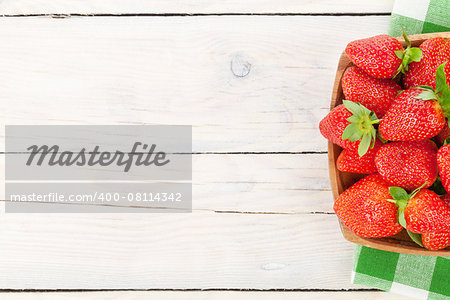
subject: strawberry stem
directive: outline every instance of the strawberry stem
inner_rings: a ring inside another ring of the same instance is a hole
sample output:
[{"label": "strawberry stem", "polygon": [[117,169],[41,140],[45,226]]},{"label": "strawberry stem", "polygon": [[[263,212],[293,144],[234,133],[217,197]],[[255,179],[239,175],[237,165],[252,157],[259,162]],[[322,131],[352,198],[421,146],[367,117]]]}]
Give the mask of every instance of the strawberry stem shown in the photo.
[{"label": "strawberry stem", "polygon": [[411,47],[411,45],[410,40],[409,40],[403,27],[402,26],[403,36],[404,39],[407,44],[407,48],[404,50],[399,50],[395,51],[395,53],[398,58],[402,60],[402,61],[399,67],[398,67],[396,76],[401,73],[405,74],[409,67],[408,66],[412,61],[419,62],[422,58],[423,54],[421,49],[417,47]]},{"label": "strawberry stem", "polygon": [[411,44],[409,39],[406,34],[404,27],[402,25],[402,36],[404,37],[406,44],[407,42],[407,47],[411,47]]}]

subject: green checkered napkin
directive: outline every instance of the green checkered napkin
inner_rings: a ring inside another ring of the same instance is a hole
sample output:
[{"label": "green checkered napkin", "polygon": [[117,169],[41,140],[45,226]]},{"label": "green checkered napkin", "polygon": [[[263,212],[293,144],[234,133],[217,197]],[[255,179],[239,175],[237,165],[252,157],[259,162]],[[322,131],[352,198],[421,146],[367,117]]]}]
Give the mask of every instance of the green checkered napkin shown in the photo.
[{"label": "green checkered napkin", "polygon": [[[393,253],[364,247],[357,245],[355,251],[355,258],[352,276],[352,282],[392,292],[419,299],[440,300],[450,300],[450,258],[421,256]],[[450,0],[396,0],[393,9],[389,34],[393,36],[402,36],[402,27],[404,27],[408,35],[422,33],[450,31]]]},{"label": "green checkered napkin", "polygon": [[404,26],[405,30],[408,35],[413,34],[450,31],[450,0],[396,0],[392,12],[389,34],[393,36],[402,36],[402,26]]},{"label": "green checkered napkin", "polygon": [[446,300],[450,299],[450,258],[401,254],[364,247],[357,245],[355,251],[355,261],[352,274],[352,282],[356,284],[360,284],[403,295],[418,299],[441,300]]}]

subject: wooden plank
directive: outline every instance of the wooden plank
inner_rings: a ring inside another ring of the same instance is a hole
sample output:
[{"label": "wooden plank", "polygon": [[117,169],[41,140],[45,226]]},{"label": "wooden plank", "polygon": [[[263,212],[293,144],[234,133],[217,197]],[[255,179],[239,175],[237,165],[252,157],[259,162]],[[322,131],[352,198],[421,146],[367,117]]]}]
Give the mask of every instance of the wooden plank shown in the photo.
[{"label": "wooden plank", "polygon": [[353,245],[342,238],[334,215],[281,215],[219,214],[206,212],[189,214],[62,214],[5,214],[0,221],[0,289],[149,289],[222,288],[265,289],[283,288],[292,289],[340,289],[359,288],[350,283]]},{"label": "wooden plank", "polygon": [[193,209],[208,209],[218,211],[262,212],[281,213],[299,213],[324,212],[328,213],[333,212],[332,206],[333,200],[330,189],[326,154],[312,154],[308,155],[206,155],[194,156],[193,165]]},{"label": "wooden plank", "polygon": [[[231,211],[236,212],[285,213],[297,214],[312,213],[333,213],[332,206],[333,200],[329,184],[327,154],[279,155],[256,155],[252,154],[228,155],[221,154],[219,155],[203,154],[193,156],[193,174],[192,178],[193,209],[223,212]],[[0,184],[0,197],[4,200],[4,184]],[[4,169],[4,155],[0,155],[0,169]],[[4,182],[4,173],[0,173],[0,182]]]},{"label": "wooden plank", "polygon": [[[132,18],[110,17],[56,19],[46,18],[0,18],[0,36],[7,41],[0,49],[1,65],[4,71],[0,77],[0,124],[89,124],[191,124],[193,128],[193,152],[266,151],[326,151],[326,142],[317,132],[318,123],[328,110],[330,95],[339,56],[348,41],[366,36],[387,32],[389,16],[353,17],[254,17],[236,16],[232,17],[148,17]],[[0,151],[4,150],[3,136],[0,140]]]},{"label": "wooden plank", "polygon": [[391,13],[393,5],[393,0],[368,0],[364,1],[350,0],[346,0],[337,2],[332,0],[317,0],[313,1],[301,0],[284,0],[280,1],[260,0],[238,1],[240,0],[212,1],[203,1],[199,0],[193,1],[181,0],[175,1],[153,0],[155,1],[135,0],[122,1],[118,0],[107,1],[97,0],[73,0],[69,1],[59,0],[3,0],[0,4],[0,14],[8,15],[27,14],[69,14],[73,13],[82,14],[140,14],[145,13],[152,14],[175,13],[191,14],[232,13]]},{"label": "wooden plank", "polygon": [[199,292],[189,291],[126,291],[122,292],[79,292],[65,293],[61,292],[53,293],[15,293],[1,294],[3,300],[26,300],[30,299],[35,300],[55,299],[68,300],[74,299],[113,300],[129,299],[140,300],[152,299],[171,300],[189,300],[193,299],[198,300],[208,300],[212,299],[217,300],[235,299],[256,300],[273,300],[277,299],[290,300],[326,300],[330,299],[341,300],[412,300],[412,298],[401,296],[395,294],[375,291],[371,292],[352,291],[346,292],[342,291],[330,292],[259,292],[217,291],[203,291]]}]

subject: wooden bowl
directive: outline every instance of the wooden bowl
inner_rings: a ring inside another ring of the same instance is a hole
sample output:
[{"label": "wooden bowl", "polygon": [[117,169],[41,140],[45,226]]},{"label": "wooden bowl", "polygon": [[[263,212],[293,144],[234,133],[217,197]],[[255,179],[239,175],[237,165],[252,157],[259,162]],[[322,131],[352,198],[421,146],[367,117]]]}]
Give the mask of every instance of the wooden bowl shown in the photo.
[{"label": "wooden bowl", "polygon": [[[394,236],[386,238],[363,238],[356,235],[346,226],[339,220],[342,233],[345,238],[350,241],[367,247],[394,252],[412,254],[432,256],[443,256],[450,257],[450,247],[442,250],[435,251],[431,251],[421,247],[416,244],[410,239],[405,230]],[[345,190],[366,175],[340,172],[336,167],[336,161],[342,149],[338,146],[329,142],[328,147],[329,171],[334,200]],[[343,75],[346,69],[353,65],[347,56],[344,51],[340,58],[333,90],[330,108],[331,109],[342,103],[344,98],[341,81]],[[445,39],[450,39],[450,32],[422,34],[409,36],[412,46],[418,46],[425,40],[436,37],[441,37]],[[405,40],[399,36],[398,40],[405,46]]]}]

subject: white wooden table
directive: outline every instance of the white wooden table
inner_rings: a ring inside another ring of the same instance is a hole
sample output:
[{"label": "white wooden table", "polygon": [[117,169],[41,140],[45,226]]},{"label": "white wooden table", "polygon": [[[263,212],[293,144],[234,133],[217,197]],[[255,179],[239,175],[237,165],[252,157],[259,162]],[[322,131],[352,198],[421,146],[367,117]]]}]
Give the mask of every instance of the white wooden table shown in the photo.
[{"label": "white wooden table", "polygon": [[[193,214],[124,214],[0,215],[0,279],[1,299],[129,299],[181,299],[226,299],[230,298],[261,299],[401,299],[395,296],[350,284],[353,246],[342,238],[332,207],[332,198],[328,179],[326,143],[317,130],[318,121],[327,113],[333,81],[339,55],[350,40],[387,32],[393,0],[313,0],[228,0],[224,1],[110,0],[1,0],[0,5],[0,85],[0,124],[7,124],[191,124],[193,128]],[[4,137],[2,133],[0,148],[4,152]]]}]

